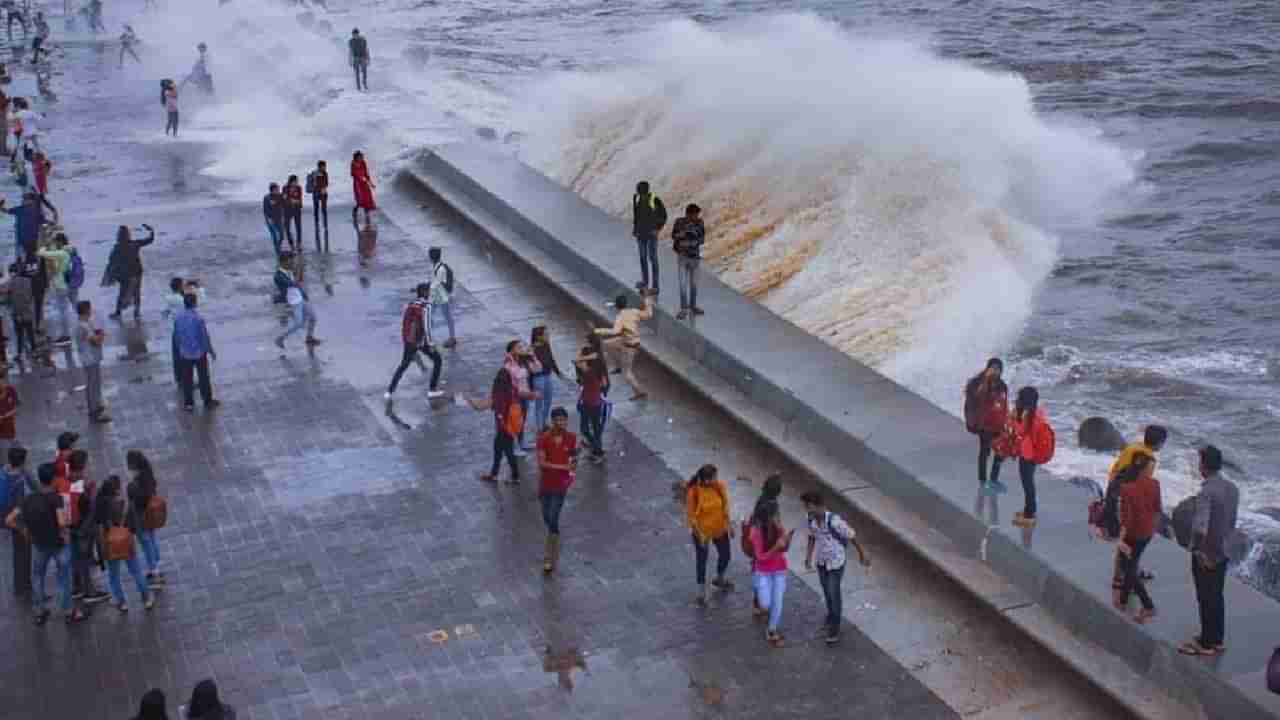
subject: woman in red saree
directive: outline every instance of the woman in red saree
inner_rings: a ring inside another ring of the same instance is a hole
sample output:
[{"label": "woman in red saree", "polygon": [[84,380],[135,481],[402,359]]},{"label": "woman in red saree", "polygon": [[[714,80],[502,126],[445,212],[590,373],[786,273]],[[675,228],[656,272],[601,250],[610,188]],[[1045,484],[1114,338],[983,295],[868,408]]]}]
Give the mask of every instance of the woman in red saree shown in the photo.
[{"label": "woman in red saree", "polygon": [[376,205],[373,193],[375,185],[370,175],[362,152],[358,151],[354,153],[351,165],[351,172],[355,201],[355,207],[353,207],[353,224],[357,223],[357,214],[360,209],[365,209],[366,224],[371,222],[371,211],[376,210]]}]

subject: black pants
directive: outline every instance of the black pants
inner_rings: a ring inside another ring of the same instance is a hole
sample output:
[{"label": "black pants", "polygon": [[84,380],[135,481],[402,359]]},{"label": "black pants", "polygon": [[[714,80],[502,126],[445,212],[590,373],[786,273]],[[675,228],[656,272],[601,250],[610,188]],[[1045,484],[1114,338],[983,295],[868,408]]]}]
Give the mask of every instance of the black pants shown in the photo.
[{"label": "black pants", "polygon": [[1201,625],[1201,633],[1198,639],[1202,647],[1212,648],[1223,644],[1225,633],[1225,611],[1224,598],[1227,564],[1224,560],[1211,568],[1204,568],[1196,555],[1191,554],[1192,570],[1199,610]]},{"label": "black pants", "polygon": [[840,628],[842,616],[842,594],[841,585],[845,566],[832,570],[818,564],[817,569],[827,609],[826,627],[836,632]]},{"label": "black pants", "polygon": [[1032,518],[1036,517],[1037,508],[1035,478],[1036,465],[1025,459],[1019,459],[1019,472],[1024,494],[1024,504],[1023,517]]},{"label": "black pants", "polygon": [[47,287],[41,287],[33,285],[34,319],[34,328],[38,330],[42,328],[44,316],[44,309],[45,299],[47,292]]},{"label": "black pants", "polygon": [[603,418],[604,406],[603,402],[593,407],[584,404],[580,406],[580,430],[584,438],[591,447],[594,455],[603,455]]},{"label": "black pants", "polygon": [[[719,537],[713,539],[711,544],[715,544],[717,555],[717,562],[716,571],[717,577],[723,577],[731,559],[731,544],[727,531]],[[698,585],[704,585],[706,580],[706,569],[709,553],[709,545],[699,542],[696,535],[691,535],[695,549],[696,580]]]},{"label": "black pants", "polygon": [[[302,242],[301,220],[302,214],[301,208],[286,208],[284,226],[286,241],[296,250],[300,250]],[[296,240],[291,231],[291,224],[296,234]]]},{"label": "black pants", "polygon": [[[118,292],[115,314],[119,315],[128,304],[133,304],[135,317],[140,317],[140,307],[142,276],[136,275],[120,282]],[[38,303],[37,308],[37,313],[42,304]],[[39,321],[36,326],[39,327]]]},{"label": "black pants", "polygon": [[179,357],[179,367],[180,381],[185,405],[190,406],[194,403],[193,373],[198,375],[200,391],[203,403],[208,406],[213,400],[207,353],[197,360],[190,360]]},{"label": "black pants", "polygon": [[179,111],[172,111],[167,113],[166,131],[166,135],[171,133],[176,137],[179,126]]},{"label": "black pants", "polygon": [[92,581],[91,569],[95,544],[92,538],[73,535],[72,542],[76,545],[73,549],[72,576],[72,583],[73,593],[81,593],[88,594],[95,591]]},{"label": "black pants", "polygon": [[404,344],[401,362],[394,373],[387,392],[394,393],[404,373],[410,365],[417,357],[420,351],[432,361],[433,367],[428,388],[433,391],[437,389],[442,367],[442,356],[431,346],[419,348],[411,344]]},{"label": "black pants", "polygon": [[357,86],[357,90],[367,90],[367,75],[368,61],[360,62],[353,62],[353,66],[356,78]]},{"label": "black pants", "polygon": [[[988,474],[987,467],[988,461],[992,459],[992,443],[996,437],[995,433],[984,431],[978,433],[979,442],[978,465],[978,477],[980,485],[985,485],[988,481]],[[1003,459],[996,455],[991,463],[989,479],[993,481],[998,480]]]},{"label": "black pants", "polygon": [[519,477],[519,470],[514,452],[515,437],[503,431],[496,431],[493,446],[493,460],[490,475],[496,478],[500,470],[502,457],[506,458],[511,471],[512,479],[517,481]]},{"label": "black pants", "polygon": [[29,320],[21,321],[15,318],[14,322],[15,332],[16,352],[18,356],[22,356],[24,349],[29,353],[34,353],[35,349],[35,334],[33,322]]},{"label": "black pants", "polygon": [[171,352],[175,385],[182,387],[182,379],[180,365],[180,358],[176,333],[171,335]]},{"label": "black pants", "polygon": [[1141,556],[1152,538],[1135,541],[1132,546],[1132,552],[1130,556],[1118,555],[1123,575],[1122,595],[1125,599],[1132,593],[1136,593],[1143,607],[1148,610],[1154,609],[1154,605],[1140,575],[1139,566]]},{"label": "black pants", "polygon": [[13,573],[13,586],[15,594],[29,594],[32,589],[32,556],[30,543],[22,533],[15,530],[10,533],[12,537]]},{"label": "black pants", "polygon": [[[327,193],[312,193],[312,199],[313,213],[316,230],[316,248],[318,252],[321,251],[321,240],[319,235],[319,231],[322,225],[327,236],[328,230],[327,201]],[[325,237],[324,251],[328,251],[327,237]]]}]

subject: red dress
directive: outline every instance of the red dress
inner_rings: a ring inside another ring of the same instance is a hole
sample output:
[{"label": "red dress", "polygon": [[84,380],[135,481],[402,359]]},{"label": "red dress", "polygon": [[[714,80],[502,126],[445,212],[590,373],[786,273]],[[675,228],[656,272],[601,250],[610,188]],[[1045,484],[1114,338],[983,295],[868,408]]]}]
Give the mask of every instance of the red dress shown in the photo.
[{"label": "red dress", "polygon": [[361,159],[352,161],[351,170],[356,207],[361,209],[370,210],[376,209],[370,178],[366,163]]}]

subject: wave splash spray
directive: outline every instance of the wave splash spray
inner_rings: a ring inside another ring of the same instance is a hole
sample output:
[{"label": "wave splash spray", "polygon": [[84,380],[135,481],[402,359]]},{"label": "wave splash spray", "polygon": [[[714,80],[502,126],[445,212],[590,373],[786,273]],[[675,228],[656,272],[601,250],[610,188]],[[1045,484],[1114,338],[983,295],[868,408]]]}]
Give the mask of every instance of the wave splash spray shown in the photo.
[{"label": "wave splash spray", "polygon": [[702,205],[709,230],[706,265],[733,287],[822,339],[952,410],[963,379],[990,354],[1008,347],[1030,315],[1034,291],[1052,269],[1058,249],[1052,227],[1092,225],[1113,195],[1136,179],[1129,155],[1097,139],[1095,131],[1054,124],[1037,115],[1025,80],[940,58],[914,42],[854,37],[836,25],[809,15],[783,15],[712,30],[687,21],[668,24],[639,39],[636,64],[607,72],[556,75],[532,90],[528,161],[608,211],[627,215],[635,181],[648,178],[676,214],[687,201]]}]

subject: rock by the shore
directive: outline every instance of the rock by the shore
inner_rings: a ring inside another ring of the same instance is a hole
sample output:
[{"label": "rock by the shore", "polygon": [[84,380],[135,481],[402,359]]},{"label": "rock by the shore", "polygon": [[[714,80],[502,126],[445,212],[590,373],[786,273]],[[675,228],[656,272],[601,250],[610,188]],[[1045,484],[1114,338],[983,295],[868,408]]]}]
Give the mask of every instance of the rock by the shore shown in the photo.
[{"label": "rock by the shore", "polygon": [[497,136],[496,130],[490,127],[480,127],[476,129],[476,135],[483,139],[490,140],[496,140]]},{"label": "rock by the shore", "polygon": [[1126,441],[1122,433],[1107,419],[1095,416],[1088,418],[1082,422],[1078,432],[1078,443],[1079,447],[1102,452],[1119,451],[1125,447]]}]

